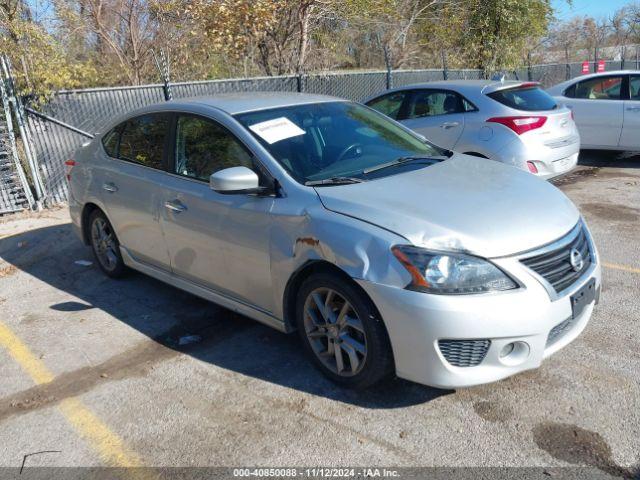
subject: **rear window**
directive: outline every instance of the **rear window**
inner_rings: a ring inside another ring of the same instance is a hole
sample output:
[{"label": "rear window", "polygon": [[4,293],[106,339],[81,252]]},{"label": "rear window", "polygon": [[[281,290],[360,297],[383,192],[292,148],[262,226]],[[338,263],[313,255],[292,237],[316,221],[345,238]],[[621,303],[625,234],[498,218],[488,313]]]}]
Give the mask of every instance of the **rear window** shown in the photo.
[{"label": "rear window", "polygon": [[515,109],[526,111],[531,111],[552,110],[558,107],[555,100],[547,93],[537,87],[517,87],[508,89],[501,90],[488,94],[489,97],[502,104]]}]

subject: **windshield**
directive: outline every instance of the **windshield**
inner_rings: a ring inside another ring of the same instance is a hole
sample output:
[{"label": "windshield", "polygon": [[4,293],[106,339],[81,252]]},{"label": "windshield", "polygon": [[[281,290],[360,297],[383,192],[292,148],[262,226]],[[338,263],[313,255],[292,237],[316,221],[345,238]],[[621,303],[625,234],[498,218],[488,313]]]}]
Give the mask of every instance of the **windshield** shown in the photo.
[{"label": "windshield", "polygon": [[[365,170],[405,157],[431,157],[444,155],[445,151],[424,142],[395,124],[382,115],[364,106],[349,102],[329,102],[291,106],[236,115],[236,119],[244,125],[285,169],[300,183],[323,180],[338,177],[353,177],[366,178]],[[384,169],[376,177],[398,173],[401,169]],[[414,169],[427,166],[412,164]]]}]

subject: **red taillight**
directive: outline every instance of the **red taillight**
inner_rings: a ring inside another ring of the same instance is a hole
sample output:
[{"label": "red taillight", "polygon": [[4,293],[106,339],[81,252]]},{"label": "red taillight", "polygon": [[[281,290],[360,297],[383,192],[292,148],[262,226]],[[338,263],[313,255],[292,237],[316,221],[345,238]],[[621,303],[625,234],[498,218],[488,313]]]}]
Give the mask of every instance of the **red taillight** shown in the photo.
[{"label": "red taillight", "polygon": [[493,117],[488,119],[487,122],[499,123],[506,126],[511,129],[517,134],[520,135],[528,131],[542,127],[546,123],[547,117],[545,116],[511,116],[507,117]]},{"label": "red taillight", "polygon": [[72,169],[76,164],[75,160],[67,160],[66,162],[65,160],[66,172],[66,177],[69,182],[71,179],[71,173]]},{"label": "red taillight", "polygon": [[536,166],[533,162],[529,161],[527,161],[527,165],[528,169],[531,173],[536,174],[538,173],[538,170]]}]

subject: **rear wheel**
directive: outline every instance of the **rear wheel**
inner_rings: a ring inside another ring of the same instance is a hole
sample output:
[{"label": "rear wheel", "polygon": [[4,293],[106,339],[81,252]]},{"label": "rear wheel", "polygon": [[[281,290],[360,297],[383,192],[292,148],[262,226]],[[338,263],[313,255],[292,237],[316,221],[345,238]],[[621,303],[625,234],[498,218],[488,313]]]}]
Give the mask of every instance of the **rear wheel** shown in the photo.
[{"label": "rear wheel", "polygon": [[387,333],[374,305],[366,295],[352,284],[336,275],[322,273],[313,275],[304,281],[298,293],[296,313],[298,331],[307,352],[314,362],[326,376],[337,383],[354,388],[366,388],[378,382],[393,372],[393,358]]},{"label": "rear wheel", "polygon": [[90,217],[89,224],[90,242],[96,259],[101,270],[107,275],[113,278],[121,277],[126,271],[126,267],[123,261],[120,251],[120,245],[114,230],[109,221],[101,210],[95,210]]}]

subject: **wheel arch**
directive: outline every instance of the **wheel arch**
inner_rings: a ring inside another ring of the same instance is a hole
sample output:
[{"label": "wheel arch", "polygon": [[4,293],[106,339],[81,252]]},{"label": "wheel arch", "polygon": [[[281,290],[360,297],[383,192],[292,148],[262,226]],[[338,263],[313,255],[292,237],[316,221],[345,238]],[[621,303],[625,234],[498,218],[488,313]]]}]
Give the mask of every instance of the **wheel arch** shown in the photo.
[{"label": "wheel arch", "polygon": [[375,309],[378,316],[384,325],[384,319],[382,319],[376,305],[364,289],[345,271],[331,262],[320,259],[315,260],[310,260],[305,263],[294,272],[289,279],[285,287],[283,298],[283,313],[284,321],[288,331],[292,331],[296,329],[296,322],[295,315],[297,294],[303,282],[313,274],[318,273],[327,273],[335,275],[339,277],[350,284],[369,300]]},{"label": "wheel arch", "polygon": [[97,204],[93,202],[87,202],[82,209],[80,220],[81,220],[81,229],[82,239],[85,245],[90,245],[89,219],[94,211],[98,210],[102,212],[106,216],[107,216],[104,210]]}]

